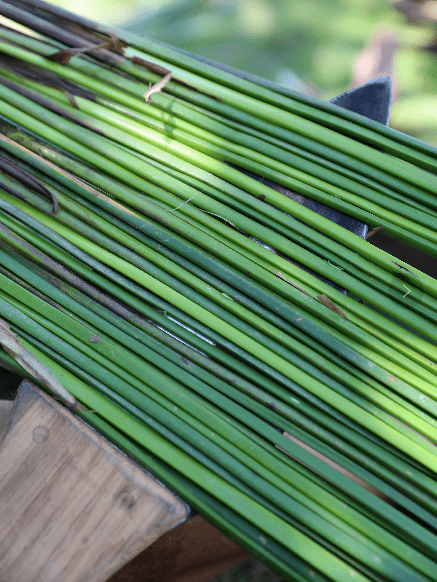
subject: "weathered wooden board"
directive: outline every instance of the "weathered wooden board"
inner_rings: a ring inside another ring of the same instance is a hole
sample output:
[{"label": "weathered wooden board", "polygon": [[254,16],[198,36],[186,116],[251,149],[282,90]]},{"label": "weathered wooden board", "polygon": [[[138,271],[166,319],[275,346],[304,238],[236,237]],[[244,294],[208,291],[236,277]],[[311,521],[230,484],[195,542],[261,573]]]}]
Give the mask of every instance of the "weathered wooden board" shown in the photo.
[{"label": "weathered wooden board", "polygon": [[9,421],[10,414],[13,406],[13,401],[5,400],[0,400],[0,444],[2,440],[3,435],[7,428]]},{"label": "weathered wooden board", "polygon": [[102,582],[165,533],[187,518],[189,510],[185,504],[69,411],[31,383],[25,380],[21,386],[11,413],[0,451],[0,582]]}]

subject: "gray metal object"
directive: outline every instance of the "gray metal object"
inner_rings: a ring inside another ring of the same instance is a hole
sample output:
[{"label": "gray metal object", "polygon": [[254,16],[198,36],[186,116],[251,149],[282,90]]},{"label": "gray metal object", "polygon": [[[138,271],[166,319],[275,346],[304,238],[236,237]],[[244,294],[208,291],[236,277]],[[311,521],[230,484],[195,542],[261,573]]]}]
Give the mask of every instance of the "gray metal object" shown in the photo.
[{"label": "gray metal object", "polygon": [[362,115],[372,120],[388,126],[390,112],[392,92],[391,79],[387,76],[382,76],[358,87],[349,90],[330,100],[330,103],[337,105],[355,113]]}]

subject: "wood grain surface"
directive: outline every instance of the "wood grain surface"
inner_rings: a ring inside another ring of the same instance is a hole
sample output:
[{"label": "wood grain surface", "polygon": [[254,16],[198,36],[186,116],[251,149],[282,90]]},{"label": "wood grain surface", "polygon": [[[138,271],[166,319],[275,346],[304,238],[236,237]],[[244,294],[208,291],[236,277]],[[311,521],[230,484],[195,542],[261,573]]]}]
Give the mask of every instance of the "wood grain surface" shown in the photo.
[{"label": "wood grain surface", "polygon": [[[20,388],[0,450],[0,582],[102,582],[166,532],[186,520],[189,510],[185,504],[69,411],[30,382],[24,381]],[[143,580],[149,579],[144,572]]]},{"label": "wood grain surface", "polygon": [[3,438],[3,435],[6,431],[8,424],[13,405],[13,401],[7,400],[0,400],[0,444]]}]

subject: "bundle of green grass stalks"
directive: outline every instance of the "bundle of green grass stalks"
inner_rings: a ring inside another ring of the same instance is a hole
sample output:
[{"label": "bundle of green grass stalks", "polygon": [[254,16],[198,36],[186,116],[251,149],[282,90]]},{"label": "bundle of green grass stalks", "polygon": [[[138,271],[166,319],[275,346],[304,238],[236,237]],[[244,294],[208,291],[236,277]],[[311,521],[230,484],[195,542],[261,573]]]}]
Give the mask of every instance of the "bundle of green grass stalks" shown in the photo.
[{"label": "bundle of green grass stalks", "polygon": [[[65,402],[90,424],[142,464],[216,526],[290,581],[437,581],[437,281],[251,177],[262,176],[384,231],[435,257],[437,253],[437,151],[430,146],[330,104],[300,95],[284,95],[220,70],[161,44],[105,29],[37,0],[0,1],[0,119],[0,315],[4,330],[60,384]],[[0,351],[2,365],[26,374],[11,355]]]}]

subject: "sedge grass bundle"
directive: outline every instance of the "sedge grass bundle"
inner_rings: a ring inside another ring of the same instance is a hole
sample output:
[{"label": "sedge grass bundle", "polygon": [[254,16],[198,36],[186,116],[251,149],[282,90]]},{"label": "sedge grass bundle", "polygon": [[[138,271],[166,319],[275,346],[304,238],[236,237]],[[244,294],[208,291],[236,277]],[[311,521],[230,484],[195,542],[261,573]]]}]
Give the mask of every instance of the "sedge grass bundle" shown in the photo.
[{"label": "sedge grass bundle", "polygon": [[[260,176],[331,206],[436,256],[436,149],[329,104],[294,93],[275,92],[254,81],[242,79],[157,43],[103,28],[38,0],[0,1],[1,14],[28,28],[26,34],[5,26],[0,29],[0,315],[26,349],[40,360],[80,404],[79,415],[154,473],[199,512],[289,580],[437,580],[437,394],[437,281],[254,179]],[[2,365],[23,372],[9,355],[1,354]]]}]

